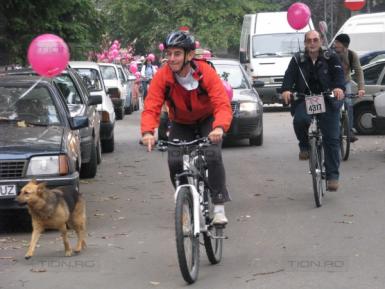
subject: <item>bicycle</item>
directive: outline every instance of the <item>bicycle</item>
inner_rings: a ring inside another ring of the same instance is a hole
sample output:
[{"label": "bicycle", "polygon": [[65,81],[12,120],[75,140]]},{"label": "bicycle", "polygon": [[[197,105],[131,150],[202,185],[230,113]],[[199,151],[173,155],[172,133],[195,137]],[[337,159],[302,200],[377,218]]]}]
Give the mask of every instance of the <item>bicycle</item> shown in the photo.
[{"label": "bicycle", "polygon": [[[211,264],[217,264],[222,260],[223,240],[227,238],[223,235],[224,226],[216,225],[211,224],[213,217],[213,204],[211,200],[210,189],[208,182],[208,173],[203,148],[211,145],[207,137],[194,140],[189,142],[176,140],[172,141],[158,141],[158,150],[165,151],[169,145],[182,148],[183,156],[183,171],[175,176],[176,189],[175,196],[175,225],[176,243],[179,266],[183,277],[186,282],[191,284],[197,280],[199,271],[200,246],[199,237],[203,234],[203,243],[205,247],[206,253]],[[183,181],[187,177],[187,184]]]},{"label": "bicycle", "polygon": [[306,111],[311,117],[310,125],[308,129],[309,149],[309,165],[310,173],[312,176],[313,189],[316,207],[321,207],[323,198],[326,190],[326,171],[324,163],[323,137],[319,123],[319,115],[326,112],[325,97],[334,98],[333,93],[323,93],[319,95],[307,95],[294,93],[292,96],[294,101],[300,99],[305,99]]}]

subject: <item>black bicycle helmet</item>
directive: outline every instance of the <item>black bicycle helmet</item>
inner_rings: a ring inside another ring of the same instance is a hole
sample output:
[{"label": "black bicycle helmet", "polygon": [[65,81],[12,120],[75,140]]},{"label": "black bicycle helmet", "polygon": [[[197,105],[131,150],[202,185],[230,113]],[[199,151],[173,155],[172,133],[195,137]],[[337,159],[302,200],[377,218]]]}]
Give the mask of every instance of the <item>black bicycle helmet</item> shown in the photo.
[{"label": "black bicycle helmet", "polygon": [[166,38],[163,44],[165,49],[172,47],[182,48],[186,51],[196,50],[195,49],[195,41],[193,36],[183,31],[174,31],[169,34]]}]

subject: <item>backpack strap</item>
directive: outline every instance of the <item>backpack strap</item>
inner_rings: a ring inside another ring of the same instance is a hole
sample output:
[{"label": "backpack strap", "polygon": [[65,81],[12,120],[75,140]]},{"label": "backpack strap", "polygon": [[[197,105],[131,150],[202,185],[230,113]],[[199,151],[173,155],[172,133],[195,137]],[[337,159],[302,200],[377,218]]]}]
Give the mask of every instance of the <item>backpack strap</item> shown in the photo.
[{"label": "backpack strap", "polygon": [[352,65],[353,63],[353,54],[351,50],[349,48],[348,50],[348,57],[350,70],[352,73],[353,69]]}]

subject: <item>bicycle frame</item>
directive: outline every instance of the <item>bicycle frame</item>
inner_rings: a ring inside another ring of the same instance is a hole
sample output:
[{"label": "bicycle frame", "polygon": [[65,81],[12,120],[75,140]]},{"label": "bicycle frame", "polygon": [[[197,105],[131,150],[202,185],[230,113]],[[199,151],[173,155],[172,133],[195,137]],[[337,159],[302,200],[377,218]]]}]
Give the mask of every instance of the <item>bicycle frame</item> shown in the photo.
[{"label": "bicycle frame", "polygon": [[[176,190],[174,196],[175,203],[179,193],[183,188],[187,188],[190,192],[193,199],[193,212],[194,232],[194,236],[198,236],[203,231],[207,231],[207,226],[203,219],[201,220],[200,216],[205,214],[204,209],[204,192],[198,192],[199,188],[198,177],[200,176],[200,172],[195,165],[196,160],[199,158],[204,158],[200,153],[200,148],[198,148],[198,152],[196,156],[192,156],[185,147],[183,153],[183,172],[176,176]],[[188,184],[180,184],[179,178],[184,176],[187,177]],[[202,226],[200,225],[202,221]]]}]

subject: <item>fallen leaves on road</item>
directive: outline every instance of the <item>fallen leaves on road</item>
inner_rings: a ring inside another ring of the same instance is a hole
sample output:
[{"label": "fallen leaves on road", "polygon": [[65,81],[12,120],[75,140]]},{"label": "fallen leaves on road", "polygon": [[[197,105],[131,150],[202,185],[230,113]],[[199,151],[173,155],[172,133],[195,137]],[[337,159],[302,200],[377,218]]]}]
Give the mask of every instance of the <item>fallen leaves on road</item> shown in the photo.
[{"label": "fallen leaves on road", "polygon": [[47,272],[47,270],[43,268],[34,268],[30,269],[30,271],[36,273],[40,273]]}]

